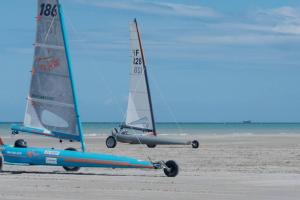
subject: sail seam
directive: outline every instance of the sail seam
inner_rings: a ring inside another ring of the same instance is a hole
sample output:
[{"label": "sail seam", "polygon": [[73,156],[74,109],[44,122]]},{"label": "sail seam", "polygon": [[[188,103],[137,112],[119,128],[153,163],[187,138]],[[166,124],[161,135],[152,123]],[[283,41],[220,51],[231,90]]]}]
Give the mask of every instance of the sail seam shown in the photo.
[{"label": "sail seam", "polygon": [[68,107],[74,108],[74,105],[72,104],[62,103],[57,101],[49,100],[40,99],[29,97],[28,96],[27,100],[35,102],[44,103],[54,105]]},{"label": "sail seam", "polygon": [[148,94],[146,92],[138,91],[136,91],[132,90],[128,92],[133,93],[138,94],[136,93],[143,94]]},{"label": "sail seam", "polygon": [[39,73],[40,74],[44,74],[53,76],[57,76],[65,78],[69,78],[69,76],[68,75],[64,75],[55,73],[44,72],[38,71],[40,72],[34,72],[35,74]]},{"label": "sail seam", "polygon": [[62,46],[55,45],[51,45],[40,43],[35,43],[35,45],[34,43],[35,47],[41,47],[55,49],[65,50],[66,49]]},{"label": "sail seam", "polygon": [[151,109],[129,109],[127,110],[140,111],[149,111]]}]

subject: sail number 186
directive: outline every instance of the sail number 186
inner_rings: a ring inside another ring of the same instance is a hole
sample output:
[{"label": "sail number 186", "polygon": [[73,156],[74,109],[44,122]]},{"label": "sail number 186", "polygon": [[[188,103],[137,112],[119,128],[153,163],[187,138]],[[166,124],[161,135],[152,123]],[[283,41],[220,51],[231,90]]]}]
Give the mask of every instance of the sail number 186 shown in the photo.
[{"label": "sail number 186", "polygon": [[52,15],[50,16],[55,17],[57,14],[57,5],[46,4],[42,3],[44,4],[41,4],[41,7],[40,16],[45,15],[45,16],[49,16]]}]

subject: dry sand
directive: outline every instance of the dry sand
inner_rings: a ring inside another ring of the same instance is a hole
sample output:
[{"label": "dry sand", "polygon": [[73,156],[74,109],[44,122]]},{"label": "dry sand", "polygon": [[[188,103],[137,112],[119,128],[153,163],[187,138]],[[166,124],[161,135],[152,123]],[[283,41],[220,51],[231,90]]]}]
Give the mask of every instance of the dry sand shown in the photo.
[{"label": "dry sand", "polygon": [[[228,199],[241,200],[246,199],[253,200],[275,200],[300,199],[300,135],[267,135],[255,136],[251,135],[239,136],[203,136],[197,136],[201,144],[200,149],[193,149],[189,147],[177,146],[163,146],[153,149],[149,149],[144,146],[136,145],[120,144],[114,149],[107,149],[104,143],[105,137],[93,137],[87,138],[88,151],[102,152],[144,158],[148,156],[155,160],[164,160],[173,159],[177,161],[181,169],[180,174],[175,178],[165,177],[162,171],[158,171],[134,169],[83,169],[78,173],[65,173],[61,167],[44,167],[38,166],[30,167],[4,165],[4,172],[0,174],[0,200],[11,200],[20,199],[24,200],[47,199],[63,200],[68,199],[77,200],[104,199],[148,200],[159,199],[167,200],[184,199]],[[27,140],[30,146],[52,147],[63,148],[71,145],[67,143],[62,145],[52,139],[35,137]],[[4,142],[11,143],[17,138],[6,137]]]}]

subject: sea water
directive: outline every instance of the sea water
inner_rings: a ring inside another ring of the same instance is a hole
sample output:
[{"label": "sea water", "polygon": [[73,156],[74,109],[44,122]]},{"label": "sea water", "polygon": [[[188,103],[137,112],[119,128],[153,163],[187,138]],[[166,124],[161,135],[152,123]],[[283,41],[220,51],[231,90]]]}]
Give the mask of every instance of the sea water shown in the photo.
[{"label": "sea water", "polygon": [[[175,134],[179,135],[198,134],[207,134],[211,135],[226,134],[238,135],[263,134],[300,134],[300,123],[157,123],[156,125],[158,133],[162,135],[170,135]],[[90,136],[102,135],[106,134],[110,134],[113,128],[118,127],[120,123],[114,122],[102,122],[97,123],[93,122],[94,123],[83,123],[83,130],[85,135]],[[0,123],[0,135],[8,135],[11,133],[10,128],[11,123]]]}]

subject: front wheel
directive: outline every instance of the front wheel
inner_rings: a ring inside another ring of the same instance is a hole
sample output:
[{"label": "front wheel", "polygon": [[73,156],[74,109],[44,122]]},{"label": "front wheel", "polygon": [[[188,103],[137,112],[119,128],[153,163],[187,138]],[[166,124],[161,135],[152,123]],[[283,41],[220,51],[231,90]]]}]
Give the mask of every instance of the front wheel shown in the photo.
[{"label": "front wheel", "polygon": [[[63,166],[64,169],[69,172],[74,172],[79,171],[80,167],[73,167],[67,166]],[[69,147],[70,148],[66,148],[65,150],[70,151],[77,151],[75,148]]]},{"label": "front wheel", "polygon": [[170,160],[165,163],[166,167],[165,169],[164,167],[164,172],[166,176],[171,177],[175,177],[177,176],[179,172],[179,168],[178,164],[174,161],[172,160]]},{"label": "front wheel", "polygon": [[155,148],[157,146],[154,144],[147,144],[147,147],[150,148]]},{"label": "front wheel", "polygon": [[195,141],[192,141],[192,147],[195,148],[199,148],[199,142],[197,140],[193,140]]},{"label": "front wheel", "polygon": [[117,144],[117,142],[115,138],[116,137],[110,136],[106,139],[106,144],[107,148],[115,148]]}]

